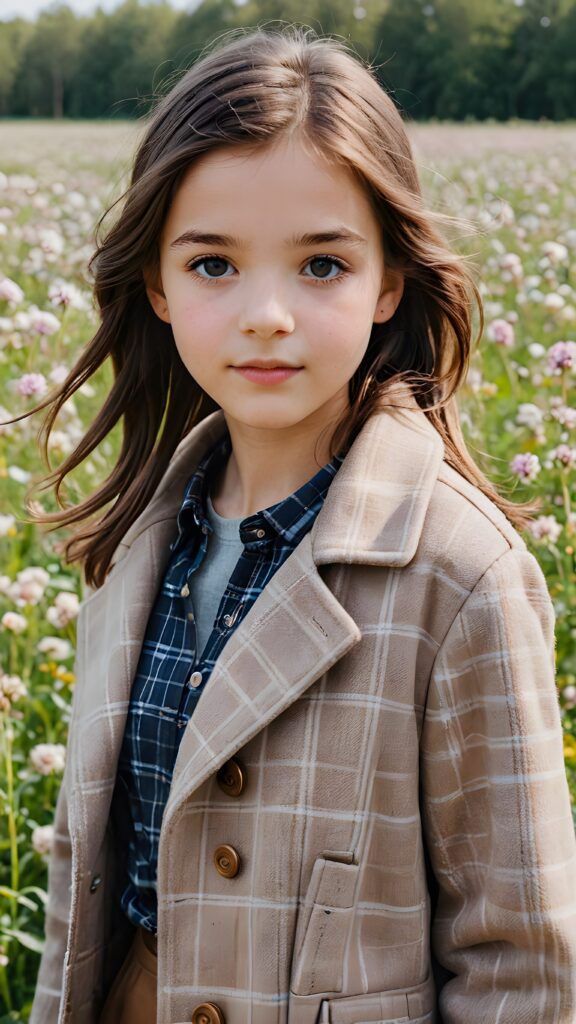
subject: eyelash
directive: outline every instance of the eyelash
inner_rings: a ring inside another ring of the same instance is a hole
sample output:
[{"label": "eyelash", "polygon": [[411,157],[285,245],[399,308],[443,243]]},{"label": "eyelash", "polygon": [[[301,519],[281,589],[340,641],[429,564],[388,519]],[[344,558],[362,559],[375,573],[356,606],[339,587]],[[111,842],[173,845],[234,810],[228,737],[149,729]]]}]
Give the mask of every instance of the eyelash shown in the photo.
[{"label": "eyelash", "polygon": [[[314,283],[322,285],[332,284],[344,279],[350,271],[350,268],[343,263],[340,259],[325,254],[321,254],[310,258],[306,263],[310,263],[316,260],[323,260],[328,261],[338,266],[341,272],[338,276],[325,279],[309,277]],[[226,259],[216,254],[210,254],[205,256],[197,258],[187,265],[187,269],[202,283],[206,283],[210,285],[219,281],[227,279],[230,275],[210,278],[202,276],[195,271],[195,268],[203,263],[212,259],[219,260],[226,263],[231,263]]]}]

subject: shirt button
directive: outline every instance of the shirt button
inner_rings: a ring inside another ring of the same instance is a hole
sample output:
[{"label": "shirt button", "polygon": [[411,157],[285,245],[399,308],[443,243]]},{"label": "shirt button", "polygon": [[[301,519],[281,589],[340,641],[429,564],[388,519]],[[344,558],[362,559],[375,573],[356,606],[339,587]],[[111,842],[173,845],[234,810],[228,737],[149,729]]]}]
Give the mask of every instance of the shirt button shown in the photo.
[{"label": "shirt button", "polygon": [[198,671],[193,672],[188,681],[188,685],[193,688],[197,688],[202,681],[202,673]]},{"label": "shirt button", "polygon": [[91,894],[95,893],[100,886],[102,881],[101,875],[95,875],[92,879],[90,883],[89,890]]},{"label": "shirt button", "polygon": [[261,539],[265,537],[267,532],[263,529],[259,529],[257,530],[256,531],[256,536]]},{"label": "shirt button", "polygon": [[233,621],[233,617],[231,615],[227,614],[223,617],[223,621],[224,625],[228,626],[228,627],[232,625]]},{"label": "shirt button", "polygon": [[188,612],[187,615],[187,619],[190,621],[194,621],[194,613],[192,612]]},{"label": "shirt button", "polygon": [[183,597],[188,597],[190,593],[190,589],[187,583],[182,586],[182,587],[180,591],[180,595]]},{"label": "shirt button", "polygon": [[203,524],[201,528],[201,530],[203,534],[207,534],[208,532],[208,526],[205,524]]}]

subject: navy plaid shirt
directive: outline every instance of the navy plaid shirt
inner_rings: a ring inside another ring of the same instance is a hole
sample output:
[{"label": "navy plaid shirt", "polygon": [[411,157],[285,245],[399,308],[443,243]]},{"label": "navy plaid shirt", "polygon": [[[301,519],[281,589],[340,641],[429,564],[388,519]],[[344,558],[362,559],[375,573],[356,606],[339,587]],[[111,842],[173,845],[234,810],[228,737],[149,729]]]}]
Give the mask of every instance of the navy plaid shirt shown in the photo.
[{"label": "navy plaid shirt", "polygon": [[172,554],[156,598],[148,623],[132,688],[111,813],[121,834],[126,840],[126,873],[121,882],[120,905],[130,921],[155,933],[157,926],[156,876],[159,835],[164,808],[167,801],[174,766],[183,731],[221,651],[264,587],[312,526],[343,458],[338,455],[298,490],[280,502],[242,520],[239,535],[244,547],[224,592],[211,633],[203,651],[197,651],[194,612],[187,582],[205,557],[212,528],[207,517],[206,502],[211,483],[231,454],[231,440],[227,431],[202,459],[187,485],[177,520],[178,534],[170,549]]}]

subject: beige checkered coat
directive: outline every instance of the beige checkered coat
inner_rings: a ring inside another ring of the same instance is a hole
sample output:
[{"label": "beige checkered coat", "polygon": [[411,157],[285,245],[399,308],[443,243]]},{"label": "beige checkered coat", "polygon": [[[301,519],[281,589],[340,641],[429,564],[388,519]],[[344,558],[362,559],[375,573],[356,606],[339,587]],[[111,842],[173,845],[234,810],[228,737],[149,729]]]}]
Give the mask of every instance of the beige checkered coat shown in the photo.
[{"label": "beige checkered coat", "polygon": [[[182,739],[162,826],[158,878],[159,926],[158,1023],[167,1024],[204,1020],[193,1010],[204,1001],[219,1007],[226,1024],[387,1024],[402,1021],[443,1024],[573,1024],[576,1020],[576,848],[563,763],[559,712],[554,675],[554,612],[542,571],[522,539],[495,505],[445,463],[442,439],[405,389],[394,392],[409,410],[383,408],[367,421],[335,478],[313,528],[274,576],[223,650]],[[167,559],[185,484],[200,457],[225,426],[217,411],[185,437],[150,505],[127,532],[105,585],[84,598],[78,622],[77,675],[65,777],[58,803],[46,935],[31,1024],[95,1024],[102,997],[126,950],[129,936],[117,910],[116,859],[121,851],[110,830],[109,811],[130,692],[145,628]],[[234,846],[242,865],[236,877],[225,877],[214,867],[214,850],[223,843]],[[219,769],[235,760],[246,770],[245,786],[237,797],[224,790]]]}]

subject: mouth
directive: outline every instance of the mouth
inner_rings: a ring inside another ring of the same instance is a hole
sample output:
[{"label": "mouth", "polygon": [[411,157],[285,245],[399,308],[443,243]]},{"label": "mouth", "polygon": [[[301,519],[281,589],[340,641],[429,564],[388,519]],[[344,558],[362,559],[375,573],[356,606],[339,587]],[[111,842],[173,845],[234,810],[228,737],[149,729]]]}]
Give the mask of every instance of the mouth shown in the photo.
[{"label": "mouth", "polygon": [[304,368],[281,364],[265,367],[255,364],[247,364],[245,365],[232,367],[239,375],[252,382],[258,384],[274,384],[279,383],[293,377]]}]

